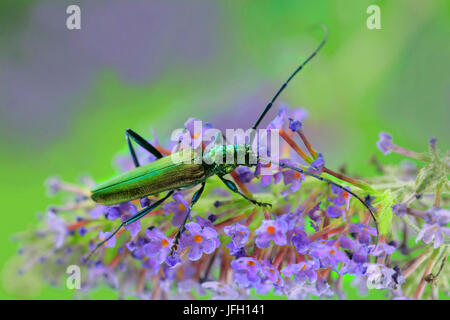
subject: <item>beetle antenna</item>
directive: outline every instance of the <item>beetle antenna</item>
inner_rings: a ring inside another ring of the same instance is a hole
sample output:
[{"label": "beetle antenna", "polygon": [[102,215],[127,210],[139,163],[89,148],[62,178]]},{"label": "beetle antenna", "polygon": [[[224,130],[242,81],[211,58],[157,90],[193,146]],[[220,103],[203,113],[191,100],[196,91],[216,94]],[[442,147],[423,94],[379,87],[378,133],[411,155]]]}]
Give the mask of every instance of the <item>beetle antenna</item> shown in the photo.
[{"label": "beetle antenna", "polygon": [[322,25],[325,34],[323,39],[319,45],[309,57],[293,72],[287,80],[280,88],[269,103],[268,103],[263,112],[253,126],[252,129],[256,129],[266,114],[271,108],[273,104],[281,93],[286,87],[287,85],[294,76],[313,58],[318,52],[326,42],[328,35],[328,31],[325,25]]},{"label": "beetle antenna", "polygon": [[278,165],[282,168],[287,168],[303,174],[308,175],[317,179],[328,183],[329,184],[333,185],[346,192],[350,194],[360,201],[368,210],[374,222],[376,229],[377,234],[376,237],[376,244],[374,248],[374,250],[377,248],[379,240],[379,230],[378,223],[376,217],[369,204],[368,204],[364,201],[356,194],[352,191],[330,180],[304,170],[303,169],[294,167],[284,163],[278,163],[274,161],[268,160],[268,162],[270,162],[274,163]]},{"label": "beetle antenna", "polygon": [[96,250],[102,246],[109,240],[113,237],[114,237],[117,232],[124,226],[124,222],[123,222],[105,239],[98,243],[95,248],[91,251],[89,253],[83,260],[85,262],[87,262],[90,258],[96,251]]}]

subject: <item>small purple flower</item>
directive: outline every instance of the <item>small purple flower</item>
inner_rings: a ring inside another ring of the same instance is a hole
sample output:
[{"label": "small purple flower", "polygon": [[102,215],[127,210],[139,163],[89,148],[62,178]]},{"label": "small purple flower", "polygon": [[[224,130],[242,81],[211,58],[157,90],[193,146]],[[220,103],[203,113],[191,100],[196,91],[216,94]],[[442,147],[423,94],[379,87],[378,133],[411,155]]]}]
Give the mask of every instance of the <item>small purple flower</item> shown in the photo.
[{"label": "small purple flower", "polygon": [[166,237],[164,233],[160,231],[156,226],[150,230],[148,229],[145,231],[149,241],[143,248],[145,255],[151,259],[156,261],[160,264],[165,261],[170,251],[172,244],[173,240]]},{"label": "small purple flower", "polygon": [[[335,196],[330,199],[332,202],[334,206],[336,206],[340,207],[345,206],[347,211],[348,210],[351,197],[350,193],[334,185],[331,185],[331,191]],[[350,188],[349,187],[345,187],[345,189],[350,190]]]},{"label": "small purple flower", "polygon": [[309,210],[307,214],[310,219],[316,222],[321,218],[321,213],[320,208],[321,202],[318,202],[314,207]]},{"label": "small purple flower", "polygon": [[64,220],[56,215],[56,214],[52,212],[48,212],[46,221],[49,228],[54,234],[54,245],[56,249],[60,248],[64,245],[65,239],[68,234],[66,224]]},{"label": "small purple flower", "polygon": [[186,224],[186,229],[189,233],[183,233],[181,240],[181,247],[184,248],[190,247],[190,250],[188,254],[188,258],[193,261],[200,259],[203,253],[209,254],[213,252],[220,244],[216,230],[208,227],[202,228],[202,226],[195,222],[191,222]]},{"label": "small purple flower", "polygon": [[375,264],[371,263],[367,265],[366,277],[367,275],[367,285],[369,289],[391,289],[397,286],[401,281],[397,278],[397,282],[394,280],[397,273],[398,272],[381,264]]},{"label": "small purple flower", "polygon": [[250,288],[255,286],[260,283],[261,279],[260,280],[261,267],[260,263],[256,260],[252,258],[248,257],[242,257],[231,262],[231,266],[234,280],[239,287],[244,288]]},{"label": "small purple flower", "polygon": [[301,206],[297,208],[295,212],[292,212],[286,213],[278,217],[278,219],[285,221],[287,225],[288,229],[288,231],[293,231],[297,225],[301,223],[303,221],[301,220],[303,209]]},{"label": "small purple flower", "polygon": [[173,268],[179,264],[183,263],[182,262],[181,259],[177,253],[175,252],[171,253],[173,254],[167,256],[166,261],[165,261],[168,267]]},{"label": "small purple flower", "polygon": [[144,208],[150,205],[151,201],[147,198],[149,197],[143,197],[145,198],[141,198],[140,201],[141,207]]},{"label": "small purple flower", "polygon": [[320,263],[316,260],[305,261],[297,264],[292,264],[285,267],[280,271],[286,276],[290,278],[293,274],[296,280],[302,282],[309,281],[311,284],[317,280],[317,275],[316,270],[320,269]]},{"label": "small purple flower", "polygon": [[[104,247],[108,248],[112,248],[115,247],[116,243],[116,239],[115,236],[112,236],[106,243],[105,241]],[[111,234],[111,232],[106,232],[100,231],[99,233],[99,237],[100,241],[102,241],[109,237]]]},{"label": "small purple flower", "polygon": [[127,212],[132,215],[133,215],[137,212],[137,208],[132,204],[128,202],[126,202],[120,204],[116,206],[106,207],[105,213],[107,218],[108,219],[113,221],[119,218],[126,212]]},{"label": "small purple flower", "polygon": [[62,182],[60,178],[58,177],[50,177],[45,181],[45,185],[46,185],[48,191],[47,191],[50,196],[53,195],[54,195],[60,191],[61,189]]},{"label": "small purple flower", "polygon": [[110,220],[114,220],[120,218],[121,216],[121,211],[119,207],[115,206],[114,206],[106,209],[106,218]]},{"label": "small purple flower", "polygon": [[151,270],[151,274],[154,275],[158,273],[160,268],[160,264],[157,260],[150,258],[148,259],[146,259],[142,264],[143,267],[147,269]]},{"label": "small purple flower", "polygon": [[302,254],[306,253],[309,249],[311,243],[306,233],[302,228],[299,227],[295,229],[295,233],[291,240],[291,242],[295,247],[298,253]]},{"label": "small purple flower", "polygon": [[[261,183],[263,186],[267,186],[271,184],[273,178],[273,183],[276,184],[280,182],[282,177],[282,172],[280,171],[273,171],[272,174],[267,174],[261,175]],[[270,168],[270,164],[265,166],[268,168]],[[258,164],[257,169],[261,166],[261,164]],[[257,176],[256,172],[258,171],[255,171],[255,175]]]},{"label": "small purple flower", "polygon": [[226,226],[224,229],[225,234],[231,237],[231,241],[230,242],[226,247],[230,250],[230,254],[233,255],[239,253],[247,240],[249,235],[249,229],[248,227],[238,223],[237,223],[230,226]]},{"label": "small purple flower", "polygon": [[187,201],[185,200],[181,194],[177,192],[172,195],[173,200],[175,201],[168,203],[164,205],[164,210],[165,214],[169,214],[173,211],[174,215],[172,219],[172,224],[175,226],[180,226],[184,220],[189,211],[189,205]]},{"label": "small purple flower", "polygon": [[292,170],[286,170],[282,172],[283,177],[283,181],[285,185],[290,185],[289,189],[291,193],[293,193],[299,190],[302,182],[305,178],[304,175],[299,173],[299,172]]},{"label": "small purple flower", "polygon": [[252,171],[249,167],[243,166],[238,166],[235,171],[237,174],[241,182],[245,183],[249,183],[254,177],[254,175]]},{"label": "small purple flower", "polygon": [[91,210],[90,211],[90,215],[92,219],[97,219],[101,217],[106,211],[108,207],[103,205],[97,205]]},{"label": "small purple flower", "polygon": [[303,121],[307,119],[308,115],[308,113],[306,109],[302,108],[293,108],[295,109],[291,109],[289,113],[290,117],[291,118],[296,120]]},{"label": "small purple flower", "polygon": [[261,225],[255,232],[257,236],[255,241],[256,245],[260,248],[268,248],[270,244],[270,241],[274,241],[275,244],[280,246],[287,244],[286,233],[288,229],[288,225],[285,221],[281,219],[275,220],[263,220]]},{"label": "small purple flower", "polygon": [[356,250],[354,249],[357,247],[357,243],[352,239],[345,236],[340,236],[339,239],[340,246],[344,249]]},{"label": "small purple flower", "polygon": [[82,236],[83,236],[87,233],[87,229],[85,227],[81,227],[78,229],[78,233]]},{"label": "small purple flower", "polygon": [[390,154],[394,146],[392,136],[388,133],[384,132],[380,132],[379,135],[379,139],[376,144],[380,151],[385,155]]},{"label": "small purple flower", "polygon": [[370,253],[372,256],[379,257],[384,257],[388,255],[391,255],[396,249],[396,247],[385,243],[378,243],[377,245],[373,245],[369,246]]},{"label": "small purple flower", "polygon": [[290,118],[289,119],[289,128],[294,132],[296,132],[301,129],[302,125],[302,122],[298,120]]},{"label": "small purple flower", "polygon": [[341,264],[342,270],[346,270],[345,266],[349,263],[349,259],[343,251],[339,250],[333,246],[334,241],[319,240],[312,243],[311,248],[309,252],[309,255],[314,258],[320,260],[321,264],[321,267],[331,267],[335,271],[340,274],[342,273],[338,268]]},{"label": "small purple flower", "polygon": [[436,137],[430,137],[429,139],[429,143],[430,147],[432,150],[436,149],[437,139]]},{"label": "small purple flower", "polygon": [[206,228],[206,227],[210,228],[214,228],[213,222],[208,219],[206,219],[200,216],[196,216],[195,220],[202,228]]},{"label": "small purple flower", "polygon": [[359,223],[351,223],[350,226],[350,231],[351,233],[355,233],[358,237],[358,241],[362,244],[368,245],[370,243],[371,237],[372,236],[376,236],[376,229],[366,225]]},{"label": "small purple flower", "polygon": [[345,269],[348,274],[352,274],[357,275],[364,274],[366,268],[362,265],[369,260],[368,255],[370,250],[367,246],[363,245],[358,242],[354,241],[354,240],[344,236],[339,236],[339,242],[342,249],[352,250],[351,257],[352,260],[347,264]]},{"label": "small purple flower", "polygon": [[333,296],[335,294],[334,293],[327,281],[324,279],[318,279],[315,284],[315,290],[314,294],[319,297],[327,297],[329,298]]},{"label": "small purple flower", "polygon": [[285,120],[285,116],[287,111],[287,107],[284,106],[279,109],[279,110],[276,117],[271,121],[267,127],[268,130],[279,129],[280,129],[284,126]]},{"label": "small purple flower", "polygon": [[400,217],[404,216],[407,212],[407,209],[406,204],[402,203],[397,203],[399,204],[395,204],[392,206],[392,210],[396,216]]},{"label": "small purple flower", "polygon": [[331,205],[327,207],[326,212],[327,216],[328,216],[331,218],[341,218],[339,217],[343,216],[344,212],[342,208],[332,205]]},{"label": "small purple flower", "polygon": [[314,174],[321,174],[322,171],[325,165],[325,162],[321,153],[318,153],[318,155],[316,159],[311,163],[308,169],[308,171]]},{"label": "small purple flower", "polygon": [[433,207],[425,212],[425,222],[429,224],[439,224],[440,226],[444,226],[448,224],[450,221],[450,210],[445,209],[434,206]]},{"label": "small purple flower", "polygon": [[444,235],[449,236],[450,236],[450,228],[448,227],[441,226],[441,225],[437,223],[433,224],[424,223],[421,230],[420,231],[417,236],[416,241],[417,242],[422,239],[424,243],[429,244],[429,243],[434,242],[434,248],[437,248],[442,244],[444,239]]},{"label": "small purple flower", "polygon": [[206,131],[212,128],[213,128],[212,124],[208,122],[203,122],[199,119],[195,118],[189,118],[185,123],[184,125],[186,129],[189,133],[191,137],[191,146],[194,150],[195,149],[200,146],[203,142],[207,142],[209,141],[204,141],[204,136]]},{"label": "small purple flower", "polygon": [[266,294],[273,288],[282,288],[284,284],[283,278],[282,278],[280,273],[268,260],[264,260],[260,262],[261,269],[260,270],[260,277],[261,283],[256,284],[255,288],[257,293],[262,294]]}]

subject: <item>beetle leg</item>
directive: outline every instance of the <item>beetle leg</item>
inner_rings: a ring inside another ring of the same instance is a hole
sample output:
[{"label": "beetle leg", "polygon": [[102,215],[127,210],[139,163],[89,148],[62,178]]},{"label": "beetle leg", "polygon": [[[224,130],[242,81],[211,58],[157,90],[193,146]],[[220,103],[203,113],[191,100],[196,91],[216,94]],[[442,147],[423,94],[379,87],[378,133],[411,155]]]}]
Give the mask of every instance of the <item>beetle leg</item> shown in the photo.
[{"label": "beetle leg", "polygon": [[148,206],[144,208],[128,219],[120,224],[107,238],[103,240],[99,243],[96,246],[88,255],[84,260],[85,261],[89,260],[89,259],[98,248],[99,248],[114,236],[121,228],[138,220],[145,216],[148,213],[153,210],[166,200],[169,197],[175,192],[171,190],[168,194],[159,200]]},{"label": "beetle leg", "polygon": [[133,216],[128,219],[124,222],[124,226],[126,226],[140,219],[148,213],[153,210],[157,207],[162,203],[174,193],[174,190],[168,192],[167,195],[157,201],[145,208],[140,211]]},{"label": "beetle leg", "polygon": [[157,158],[162,158],[163,156],[155,147],[131,129],[128,129],[125,131],[127,143],[134,163],[136,167],[139,167],[140,165],[133,147],[131,142],[130,137],[139,145]]},{"label": "beetle leg", "polygon": [[254,199],[250,198],[244,194],[240,192],[237,186],[231,181],[226,179],[221,176],[219,176],[219,177],[229,189],[233,192],[238,194],[253,204],[256,205],[264,207],[270,207],[273,206],[269,203],[266,203],[260,202]]},{"label": "beetle leg", "polygon": [[192,198],[190,206],[188,211],[183,222],[178,229],[177,233],[175,237],[174,242],[171,248],[169,255],[172,255],[175,250],[176,252],[180,238],[185,229],[185,224],[186,224],[192,208],[193,206],[198,200],[204,191],[205,183],[202,183],[201,188],[195,192]]}]

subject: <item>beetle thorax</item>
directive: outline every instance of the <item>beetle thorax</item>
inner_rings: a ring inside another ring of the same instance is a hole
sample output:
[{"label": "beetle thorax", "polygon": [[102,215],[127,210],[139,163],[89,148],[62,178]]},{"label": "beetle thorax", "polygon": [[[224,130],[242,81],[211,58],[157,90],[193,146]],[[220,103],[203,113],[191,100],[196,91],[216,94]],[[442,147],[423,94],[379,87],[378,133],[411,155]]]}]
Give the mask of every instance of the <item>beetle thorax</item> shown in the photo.
[{"label": "beetle thorax", "polygon": [[204,163],[211,165],[217,168],[224,173],[229,173],[234,170],[238,166],[251,166],[256,165],[256,158],[251,150],[250,145],[244,144],[240,145],[236,144],[234,145],[228,145],[214,146],[208,150],[203,159]]}]

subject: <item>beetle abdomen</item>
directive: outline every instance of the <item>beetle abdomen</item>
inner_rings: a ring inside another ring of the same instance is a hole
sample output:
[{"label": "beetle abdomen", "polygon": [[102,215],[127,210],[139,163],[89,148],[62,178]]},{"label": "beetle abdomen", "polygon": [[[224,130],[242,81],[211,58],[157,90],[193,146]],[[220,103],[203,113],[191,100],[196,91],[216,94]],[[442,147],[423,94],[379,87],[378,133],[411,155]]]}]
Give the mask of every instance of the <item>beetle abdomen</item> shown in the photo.
[{"label": "beetle abdomen", "polygon": [[203,164],[195,164],[173,163],[169,157],[165,157],[150,163],[124,173],[93,188],[91,198],[96,202],[101,204],[110,205],[137,199],[164,191],[193,186],[202,182],[208,177]]}]

